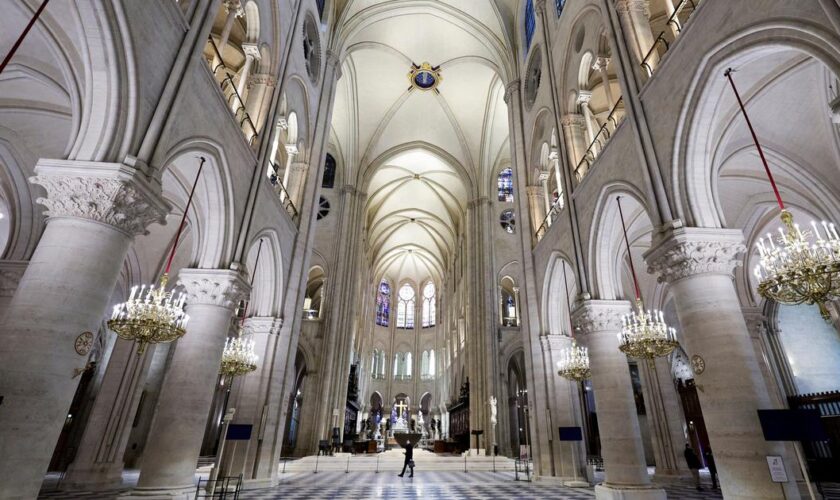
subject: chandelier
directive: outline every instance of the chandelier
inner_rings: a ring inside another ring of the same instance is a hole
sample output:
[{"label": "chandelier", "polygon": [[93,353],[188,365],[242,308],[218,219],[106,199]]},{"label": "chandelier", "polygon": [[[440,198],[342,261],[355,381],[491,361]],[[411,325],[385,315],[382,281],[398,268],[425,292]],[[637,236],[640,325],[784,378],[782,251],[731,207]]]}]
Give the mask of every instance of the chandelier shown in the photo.
[{"label": "chandelier", "polygon": [[[242,337],[245,330],[244,323],[249,303],[245,302],[241,317],[238,335],[235,337],[227,339],[223,353],[220,369],[221,374],[231,378],[252,372],[257,369],[257,362],[259,358],[255,351],[255,345],[253,341]],[[261,254],[263,240],[260,238],[253,270],[251,274],[250,286],[253,290],[254,278]]]},{"label": "chandelier", "polygon": [[579,382],[589,378],[591,376],[591,372],[588,351],[588,347],[577,346],[574,336],[574,327],[571,320],[571,311],[567,278],[566,277],[566,265],[563,263],[563,269],[564,283],[566,294],[567,308],[570,324],[571,346],[563,348],[560,353],[560,358],[556,365],[558,369],[558,375],[571,381]]},{"label": "chandelier", "polygon": [[640,290],[632,259],[627,231],[619,196],[616,199],[620,216],[627,253],[634,285],[636,300],[635,299],[636,310],[622,318],[623,325],[618,337],[620,350],[628,356],[633,358],[650,360],[670,354],[678,345],[675,329],[668,326],[664,319],[664,314],[657,310],[645,310],[641,296]]},{"label": "chandelier", "polygon": [[[833,223],[810,221],[813,231],[800,229],[799,225],[793,222],[793,216],[785,206],[759,141],[731,75],[733,71],[730,67],[724,74],[728,79],[751,134],[781,212],[780,217],[784,227],[778,228],[779,236],[775,241],[771,233],[767,233],[767,240],[760,238],[756,245],[759,253],[759,264],[755,267],[754,274],[759,283],[757,289],[763,298],[785,304],[817,304],[823,318],[827,321],[832,320],[825,303],[840,296],[840,239]],[[819,225],[823,230],[821,235]]]},{"label": "chandelier", "polygon": [[224,375],[230,377],[234,377],[246,374],[256,370],[257,366],[258,356],[254,351],[255,347],[253,340],[243,338],[242,333],[243,329],[240,329],[239,336],[227,339],[223,353],[220,372]]},{"label": "chandelier", "polygon": [[186,334],[186,327],[189,317],[184,310],[185,295],[181,293],[167,292],[166,288],[172,263],[199,178],[206,158],[200,156],[200,164],[178,229],[169,255],[165,270],[157,287],[142,285],[139,290],[137,286],[132,287],[129,298],[126,302],[115,305],[110,319],[107,323],[108,327],[123,339],[138,343],[137,355],[143,354],[148,344],[172,342]]}]

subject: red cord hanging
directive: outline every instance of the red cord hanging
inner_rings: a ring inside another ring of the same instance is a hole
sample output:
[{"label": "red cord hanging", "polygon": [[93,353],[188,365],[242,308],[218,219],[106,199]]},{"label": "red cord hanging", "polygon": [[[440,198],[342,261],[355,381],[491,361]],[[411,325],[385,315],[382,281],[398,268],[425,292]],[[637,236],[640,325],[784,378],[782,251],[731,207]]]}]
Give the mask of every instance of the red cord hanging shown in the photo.
[{"label": "red cord hanging", "polygon": [[732,68],[728,68],[724,73],[730,84],[746,122],[755,144],[767,176],[774,192],[778,204],[781,210],[785,211],[785,206],[767,161],[764,153],[750,119],[731,75],[733,72]]},{"label": "red cord hanging", "polygon": [[566,266],[564,261],[563,265],[563,269],[564,285],[566,294],[567,310],[569,319],[570,327],[570,335],[573,340],[575,338],[574,325],[572,320],[571,307],[571,302],[570,302],[568,285],[566,273]]},{"label": "red cord hanging", "polygon": [[617,195],[616,199],[620,216],[624,239],[626,246],[630,268],[633,280],[635,292],[635,296],[637,301],[641,300],[640,290],[636,273],[632,258],[632,255],[630,250],[630,246],[627,234],[627,230],[620,201],[621,197]]},{"label": "red cord hanging", "polygon": [[168,275],[170,271],[171,267],[183,229],[185,225],[189,209],[191,205],[194,193],[206,159],[202,156],[200,159],[200,164],[184,210],[168,259],[164,274]]}]

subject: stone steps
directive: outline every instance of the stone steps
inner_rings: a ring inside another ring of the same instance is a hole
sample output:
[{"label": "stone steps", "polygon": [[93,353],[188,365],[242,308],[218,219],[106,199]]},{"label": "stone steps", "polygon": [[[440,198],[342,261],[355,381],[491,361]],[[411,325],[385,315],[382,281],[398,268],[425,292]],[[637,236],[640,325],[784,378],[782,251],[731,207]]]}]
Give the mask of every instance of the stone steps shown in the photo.
[{"label": "stone steps", "polygon": [[[290,472],[312,472],[316,470],[321,471],[382,471],[401,471],[404,459],[403,449],[391,450],[377,454],[337,454],[333,456],[311,456],[289,461],[280,465],[281,471]],[[414,454],[414,461],[418,469],[433,471],[465,471],[485,471],[513,471],[515,467],[515,461],[509,458],[500,456],[486,456],[438,455],[425,450],[416,450]]]}]

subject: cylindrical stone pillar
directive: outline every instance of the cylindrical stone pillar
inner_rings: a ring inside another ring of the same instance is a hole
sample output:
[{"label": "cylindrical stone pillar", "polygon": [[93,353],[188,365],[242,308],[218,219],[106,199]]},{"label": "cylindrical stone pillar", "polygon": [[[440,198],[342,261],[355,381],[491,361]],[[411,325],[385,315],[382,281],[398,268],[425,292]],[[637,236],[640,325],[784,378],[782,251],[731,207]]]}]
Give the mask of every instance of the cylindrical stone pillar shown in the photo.
[{"label": "cylindrical stone pillar", "polygon": [[186,335],[177,341],[159,399],[157,410],[143,457],[138,487],[130,493],[129,497],[135,498],[164,496],[168,498],[192,498],[195,492],[194,478],[201,445],[218,377],[223,350],[230,327],[234,307],[249,287],[239,272],[229,270],[182,269],[177,283],[185,288],[187,296],[186,312],[190,317]]},{"label": "cylindrical stone pillar", "polygon": [[596,403],[598,427],[605,470],[605,483],[596,486],[596,498],[611,499],[666,499],[665,491],[651,487],[646,464],[627,358],[619,349],[618,335],[622,326],[622,317],[631,311],[630,303],[625,301],[586,300],[576,307],[573,316],[576,327],[584,335],[589,351],[592,375],[591,379]]},{"label": "cylindrical stone pillar", "polygon": [[[683,345],[695,368],[695,381],[720,479],[723,497],[734,500],[783,499],[800,498],[795,482],[773,483],[768,470],[766,456],[786,456],[785,449],[781,443],[765,441],[756,410],[773,408],[741,309],[733,278],[733,269],[739,265],[738,255],[745,250],[742,232],[737,230],[691,228],[678,228],[663,236],[645,256],[650,272],[660,274],[660,281],[669,282],[682,332]],[[794,478],[795,457],[784,457],[789,477]]]},{"label": "cylindrical stone pillar", "polygon": [[119,164],[41,159],[31,181],[46,187],[47,197],[37,201],[47,207],[48,223],[6,311],[0,330],[0,391],[3,398],[0,421],[0,498],[36,498],[77,386],[80,372],[87,362],[89,349],[82,340],[82,332],[96,332],[104,315],[133,236],[144,233],[150,222],[163,222],[167,207],[147,181],[132,168]]}]

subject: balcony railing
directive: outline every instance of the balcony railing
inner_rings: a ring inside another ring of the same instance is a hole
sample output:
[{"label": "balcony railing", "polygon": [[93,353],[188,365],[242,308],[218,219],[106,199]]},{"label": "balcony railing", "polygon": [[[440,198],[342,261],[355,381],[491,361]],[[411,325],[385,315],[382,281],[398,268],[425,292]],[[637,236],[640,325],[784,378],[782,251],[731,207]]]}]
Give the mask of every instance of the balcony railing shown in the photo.
[{"label": "balcony railing", "polygon": [[619,98],[615,105],[610,112],[605,122],[600,128],[579,162],[574,171],[577,181],[580,182],[586,174],[607,143],[611,138],[616,129],[624,118],[625,112],[623,105],[623,98]]},{"label": "balcony railing", "polygon": [[541,240],[545,235],[551,225],[558,217],[564,206],[564,201],[561,196],[552,206],[536,232],[537,241]]},{"label": "balcony railing", "polygon": [[213,61],[210,62],[211,67],[211,71],[216,80],[220,82],[220,87],[229,107],[248,141],[249,145],[253,145],[256,140],[258,135],[257,130],[246,109],[244,101],[238,92],[235,85],[232,74],[225,64],[220,51],[212,38],[210,36],[208,40],[216,56],[218,63],[213,66]]},{"label": "balcony railing", "polygon": [[701,0],[682,0],[675,6],[675,10],[666,23],[665,29],[659,33],[650,49],[641,62],[641,66],[648,78],[653,74],[660,60],[681,33],[682,29],[696,9]]},{"label": "balcony railing", "polygon": [[298,213],[289,195],[278,176],[279,167],[275,163],[269,162],[269,167],[273,173],[269,177],[270,182],[273,186],[278,197],[281,201],[284,207],[293,220],[297,220]]}]

